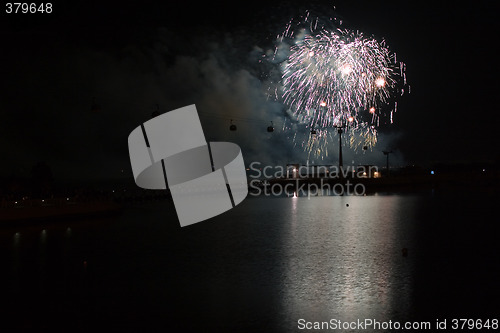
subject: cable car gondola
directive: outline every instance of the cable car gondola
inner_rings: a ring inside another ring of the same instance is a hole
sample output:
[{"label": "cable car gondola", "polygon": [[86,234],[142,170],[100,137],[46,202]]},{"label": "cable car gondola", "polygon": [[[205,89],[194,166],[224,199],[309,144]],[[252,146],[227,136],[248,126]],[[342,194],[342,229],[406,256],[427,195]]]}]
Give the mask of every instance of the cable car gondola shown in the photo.
[{"label": "cable car gondola", "polygon": [[229,128],[230,131],[236,131],[237,129],[237,127],[234,123],[233,125],[233,121],[231,118],[230,122],[231,124]]},{"label": "cable car gondola", "polygon": [[157,103],[156,106],[156,110],[152,112],[151,117],[152,118],[154,118],[160,115],[159,105]]},{"label": "cable car gondola", "polygon": [[273,123],[271,120],[271,125],[267,127],[267,132],[273,132],[274,130]]}]

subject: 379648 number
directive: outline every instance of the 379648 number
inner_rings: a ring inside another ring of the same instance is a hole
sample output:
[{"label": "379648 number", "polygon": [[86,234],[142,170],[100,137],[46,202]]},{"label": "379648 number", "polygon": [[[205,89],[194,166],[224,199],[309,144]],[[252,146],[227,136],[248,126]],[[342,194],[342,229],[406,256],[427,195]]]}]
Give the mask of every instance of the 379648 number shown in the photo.
[{"label": "379648 number", "polygon": [[6,3],[6,14],[29,13],[33,14],[38,13],[44,13],[48,14],[52,13],[53,9],[52,3],[38,3],[40,4],[34,3]]},{"label": "379648 number", "polygon": [[487,329],[497,330],[499,327],[499,320],[497,319],[488,319],[484,321],[484,320],[479,319],[473,320],[475,319],[453,319],[452,322],[452,329],[458,329],[462,330],[467,329],[472,329],[476,330]]}]

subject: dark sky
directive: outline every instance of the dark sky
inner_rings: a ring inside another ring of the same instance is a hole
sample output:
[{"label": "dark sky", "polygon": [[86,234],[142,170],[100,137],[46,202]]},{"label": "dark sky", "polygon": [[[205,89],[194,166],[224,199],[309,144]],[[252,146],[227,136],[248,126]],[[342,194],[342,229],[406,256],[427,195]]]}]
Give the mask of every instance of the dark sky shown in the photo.
[{"label": "dark sky", "polygon": [[[257,64],[258,53],[272,49],[274,40],[289,19],[310,9],[319,15],[335,15],[343,20],[343,26],[385,39],[390,47],[407,66],[407,75],[412,93],[400,99],[394,125],[381,131],[379,145],[367,156],[347,152],[348,159],[360,163],[383,163],[382,150],[389,148],[395,150],[395,163],[427,165],[438,162],[498,161],[497,126],[498,57],[496,53],[498,25],[492,1],[457,3],[410,1],[379,1],[290,2],[212,3],[203,6],[190,2],[156,4],[144,1],[103,4],[99,0],[54,4],[53,14],[1,14],[2,51],[0,55],[1,94],[0,151],[3,157],[0,171],[3,176],[28,174],[32,165],[39,161],[47,161],[57,178],[112,178],[130,175],[127,144],[128,133],[142,122],[148,119],[158,104],[162,112],[196,102],[208,140],[231,140],[241,145],[246,162],[251,159],[271,163],[285,163],[306,158],[291,146],[283,133],[271,137],[265,133],[266,121],[282,119],[282,106],[266,100],[262,93],[267,68]],[[229,134],[227,116],[260,120],[241,124],[241,131]],[[93,97],[101,106],[101,112],[90,112]]]}]

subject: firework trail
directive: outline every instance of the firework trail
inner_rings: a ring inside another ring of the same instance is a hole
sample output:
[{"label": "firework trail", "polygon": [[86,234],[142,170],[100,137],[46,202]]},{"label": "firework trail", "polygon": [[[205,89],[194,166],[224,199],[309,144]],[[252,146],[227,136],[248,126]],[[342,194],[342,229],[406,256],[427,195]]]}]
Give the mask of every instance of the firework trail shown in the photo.
[{"label": "firework trail", "polygon": [[289,112],[297,122],[304,124],[310,129],[311,135],[299,144],[311,154],[317,157],[327,156],[327,143],[335,133],[332,129],[338,126],[345,126],[350,145],[354,149],[361,147],[372,148],[377,143],[377,129],[381,123],[392,122],[392,115],[397,105],[393,100],[394,95],[403,93],[406,85],[405,66],[403,62],[397,62],[396,55],[390,51],[385,41],[378,41],[374,38],[366,37],[360,32],[337,28],[326,28],[334,19],[330,19],[322,24],[318,18],[311,18],[308,12],[306,17],[296,23],[290,21],[285,30],[277,39],[278,43],[273,57],[274,61],[285,44],[289,55],[281,63],[281,86],[279,99],[289,107]]}]

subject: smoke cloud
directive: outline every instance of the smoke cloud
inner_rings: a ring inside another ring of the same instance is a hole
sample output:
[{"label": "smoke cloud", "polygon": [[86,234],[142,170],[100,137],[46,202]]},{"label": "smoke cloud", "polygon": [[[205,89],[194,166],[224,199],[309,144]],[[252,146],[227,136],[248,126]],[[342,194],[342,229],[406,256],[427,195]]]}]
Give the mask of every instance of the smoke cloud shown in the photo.
[{"label": "smoke cloud", "polygon": [[[286,115],[286,107],[277,101],[269,89],[270,84],[279,74],[279,64],[263,61],[263,56],[272,51],[272,45],[259,45],[242,35],[208,33],[185,40],[165,29],[159,29],[153,41],[104,49],[90,46],[73,47],[57,43],[37,50],[37,57],[16,58],[8,72],[12,78],[5,90],[7,97],[0,101],[1,110],[9,110],[0,126],[1,138],[0,148],[11,162],[4,172],[26,174],[37,161],[46,161],[53,170],[55,177],[79,179],[129,177],[131,173],[127,147],[127,135],[141,123],[149,119],[154,111],[164,112],[195,103],[208,141],[231,141],[241,146],[246,164],[256,161],[269,165],[282,165],[292,163],[337,164],[338,138],[330,143],[328,158],[318,161],[311,159],[301,146],[301,141],[310,134],[303,125],[293,123]],[[344,164],[385,164],[385,158],[380,150],[390,149],[399,136],[394,134],[380,134],[378,146],[372,151],[354,152],[344,145]],[[404,162],[397,150],[391,158],[391,164]],[[100,106],[100,111],[90,110],[93,101]],[[237,127],[237,131],[229,131],[231,118]],[[266,129],[272,123],[275,130],[270,133]],[[295,129],[284,131],[285,124]]]}]

